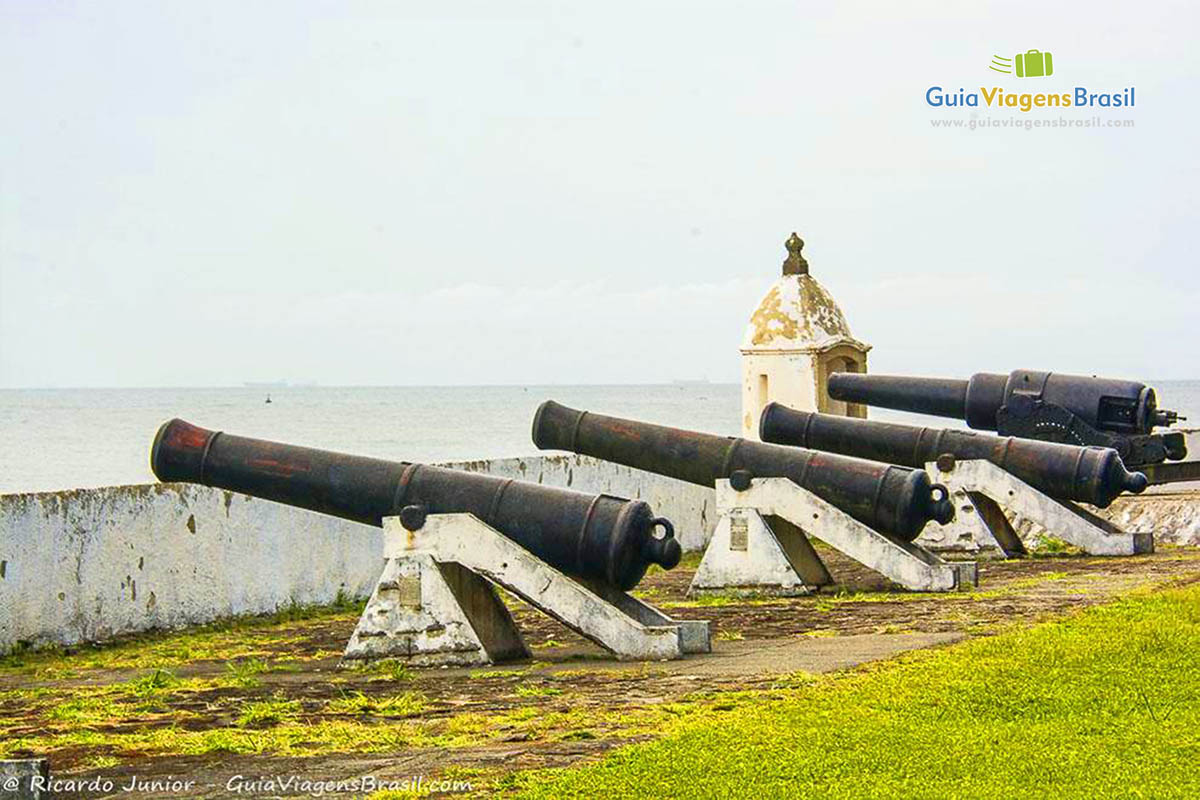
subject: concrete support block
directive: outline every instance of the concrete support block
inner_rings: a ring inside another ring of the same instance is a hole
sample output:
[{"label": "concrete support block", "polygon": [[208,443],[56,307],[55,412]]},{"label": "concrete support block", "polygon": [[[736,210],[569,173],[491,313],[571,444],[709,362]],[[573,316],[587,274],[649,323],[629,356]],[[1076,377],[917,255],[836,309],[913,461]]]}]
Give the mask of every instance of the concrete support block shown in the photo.
[{"label": "concrete support block", "polygon": [[418,666],[472,666],[530,657],[508,610],[491,585],[474,573],[458,564],[436,562],[428,553],[387,558],[383,573],[352,635],[344,655],[344,663],[363,662],[387,658],[403,658]]},{"label": "concrete support block", "polygon": [[943,528],[944,542],[955,543],[967,539],[972,540],[978,548],[1008,556],[1024,555],[1026,551],[1009,516],[1019,524],[1023,520],[1044,528],[1051,535],[1094,555],[1129,555],[1153,552],[1154,538],[1152,532],[1125,532],[1099,516],[1073,503],[1052,498],[986,460],[958,461],[942,471],[934,461],[925,466],[934,480],[946,485],[956,503],[956,519]]},{"label": "concrete support block", "polygon": [[689,588],[689,595],[699,595],[716,591],[735,591],[773,594],[781,596],[796,596],[808,594],[823,585],[832,584],[833,580],[803,533],[785,520],[776,517],[770,524],[757,510],[750,508],[732,508],[722,516]]},{"label": "concrete support block", "polygon": [[[977,570],[974,562],[947,562],[918,545],[896,540],[879,533],[786,478],[753,479],[745,491],[736,491],[726,479],[716,483],[718,511],[726,516],[738,509],[752,510],[769,521],[777,536],[781,527],[776,520],[788,523],[804,535],[814,537],[905,588],[921,591],[951,591],[977,586]],[[803,557],[798,559],[797,571],[809,586],[829,582],[828,573],[821,565],[824,578],[811,569],[811,560],[820,561],[810,544]],[[804,564],[809,573],[805,575],[798,564]]]},{"label": "concrete support block", "polygon": [[625,660],[658,660],[679,658],[690,652],[706,652],[711,648],[707,622],[676,622],[649,605],[613,588],[564,575],[470,514],[431,515],[418,531],[405,530],[396,517],[384,519],[385,570],[342,657],[345,664],[384,658],[401,658],[420,666],[496,663],[530,656],[514,623],[492,584],[499,585],[555,619]]},{"label": "concrete support block", "polygon": [[1026,555],[1026,548],[1007,518],[1002,507],[986,495],[968,489],[961,485],[946,484],[946,488],[955,507],[955,519],[945,525],[928,525],[918,538],[916,542],[932,551],[962,553],[978,559],[1001,559]]}]

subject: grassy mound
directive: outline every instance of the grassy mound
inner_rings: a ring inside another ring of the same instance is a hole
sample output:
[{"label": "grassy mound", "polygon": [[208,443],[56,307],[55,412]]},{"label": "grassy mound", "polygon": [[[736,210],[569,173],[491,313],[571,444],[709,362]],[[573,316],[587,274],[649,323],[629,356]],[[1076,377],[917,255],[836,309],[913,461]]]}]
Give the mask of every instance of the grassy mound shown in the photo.
[{"label": "grassy mound", "polygon": [[599,762],[581,768],[518,774],[508,787],[527,798],[600,797],[822,797],[991,798],[1200,797],[1200,612],[1200,585],[1133,597],[1074,617],[936,651],[920,652],[867,671],[810,679],[785,697],[731,705],[726,715],[705,714],[679,720],[657,741],[618,749]]}]

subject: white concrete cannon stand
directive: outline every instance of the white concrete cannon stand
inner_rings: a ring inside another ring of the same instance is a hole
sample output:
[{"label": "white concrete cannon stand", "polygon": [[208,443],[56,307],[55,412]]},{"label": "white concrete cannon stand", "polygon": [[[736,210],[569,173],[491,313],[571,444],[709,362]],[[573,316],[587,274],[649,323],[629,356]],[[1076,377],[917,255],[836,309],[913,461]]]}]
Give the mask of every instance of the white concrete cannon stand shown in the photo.
[{"label": "white concrete cannon stand", "polygon": [[418,531],[405,530],[396,516],[383,519],[385,567],[342,657],[342,665],[393,657],[419,666],[480,665],[530,657],[511,615],[492,584],[499,585],[560,622],[625,660],[663,660],[711,650],[709,627],[706,621],[674,620],[632,596],[611,587],[565,575],[470,514],[430,515]]},{"label": "white concrete cannon stand", "polygon": [[937,530],[927,530],[920,539],[922,544],[935,549],[952,549],[973,543],[981,555],[1005,557],[1024,555],[1027,551],[1006,515],[1006,511],[1018,519],[1023,518],[1043,528],[1051,535],[1094,555],[1129,555],[1154,552],[1153,532],[1124,532],[1106,520],[1069,501],[1060,501],[1050,497],[987,460],[973,459],[955,462],[948,470],[941,470],[935,462],[927,463],[926,469],[934,480],[947,486],[956,507],[955,521]]},{"label": "white concrete cannon stand", "polygon": [[946,562],[920,546],[888,538],[784,477],[753,479],[748,489],[738,493],[727,480],[716,481],[717,508],[721,518],[690,586],[689,593],[737,590],[784,594],[803,594],[834,581],[806,536],[813,536],[907,589],[923,591],[952,591],[977,585],[977,571],[974,562]]}]

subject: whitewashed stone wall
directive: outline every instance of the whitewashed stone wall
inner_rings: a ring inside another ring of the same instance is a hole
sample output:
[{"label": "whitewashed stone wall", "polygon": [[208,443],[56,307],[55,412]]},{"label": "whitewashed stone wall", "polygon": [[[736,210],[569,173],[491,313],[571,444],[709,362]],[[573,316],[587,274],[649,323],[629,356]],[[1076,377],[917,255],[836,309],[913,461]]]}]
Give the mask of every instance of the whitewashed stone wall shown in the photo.
[{"label": "whitewashed stone wall", "polygon": [[205,487],[171,484],[0,496],[0,652],[24,642],[35,646],[101,640],[117,634],[201,623],[225,616],[268,612],[287,605],[330,603],[340,591],[356,597],[369,591],[381,566],[381,530]]},{"label": "whitewashed stone wall", "polygon": [[[382,535],[379,529],[229,492],[182,484],[160,484],[0,496],[0,653],[22,642],[35,646],[102,640],[118,634],[198,624],[229,616],[270,612],[285,606],[332,603],[339,594],[365,598],[382,568]],[[463,469],[648,500],[658,513],[674,520],[684,548],[701,549],[714,528],[713,491],[579,456],[549,456],[454,464]]]},{"label": "whitewashed stone wall", "polygon": [[1200,546],[1200,491],[1190,490],[1179,492],[1148,493],[1141,496],[1129,496],[1118,498],[1109,508],[1098,512],[1123,529],[1134,531],[1152,531],[1155,535],[1156,543],[1175,545]]},{"label": "whitewashed stone wall", "polygon": [[[128,486],[30,494],[0,495],[0,653],[22,642],[35,646],[102,640],[118,634],[198,624],[229,616],[270,612],[290,604],[327,604],[340,594],[361,599],[370,592],[382,566],[382,535],[379,529],[207,487],[173,484]],[[448,465],[472,471],[645,500],[660,514],[672,519],[685,550],[703,549],[716,524],[714,491],[589,458],[571,455],[464,462]],[[1154,530],[1162,544],[1200,545],[1200,492],[1124,497],[1105,512],[1114,521],[1133,530]]]}]

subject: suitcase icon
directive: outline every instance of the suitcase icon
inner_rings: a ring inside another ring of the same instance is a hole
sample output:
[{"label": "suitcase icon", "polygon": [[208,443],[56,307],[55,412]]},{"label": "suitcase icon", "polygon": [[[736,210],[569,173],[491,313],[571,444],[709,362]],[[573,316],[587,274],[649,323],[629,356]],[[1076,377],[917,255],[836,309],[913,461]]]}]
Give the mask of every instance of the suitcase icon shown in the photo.
[{"label": "suitcase icon", "polygon": [[1015,59],[1016,73],[1018,77],[1036,77],[1049,76],[1053,74],[1053,67],[1052,54],[1048,51],[1043,53],[1035,49],[1032,49],[1023,54],[1016,54]]}]

